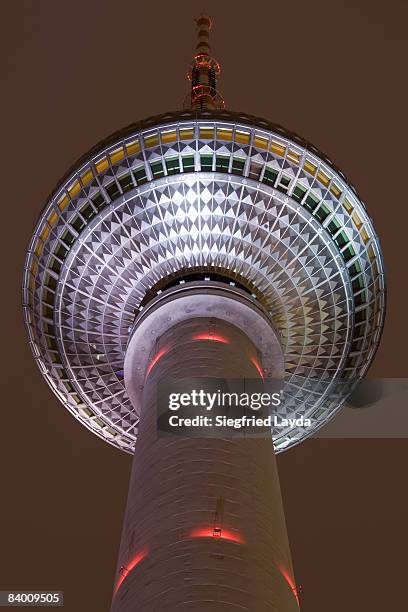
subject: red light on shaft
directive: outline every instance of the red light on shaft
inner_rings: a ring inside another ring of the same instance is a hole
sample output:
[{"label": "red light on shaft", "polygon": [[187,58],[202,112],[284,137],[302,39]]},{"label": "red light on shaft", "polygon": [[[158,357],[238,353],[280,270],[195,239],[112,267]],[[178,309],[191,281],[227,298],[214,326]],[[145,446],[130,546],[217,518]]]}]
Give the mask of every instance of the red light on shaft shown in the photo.
[{"label": "red light on shaft", "polygon": [[224,528],[216,529],[213,527],[201,527],[193,529],[189,532],[188,537],[191,538],[213,538],[220,539],[244,545],[245,541],[242,535],[236,532]]},{"label": "red light on shaft", "polygon": [[146,548],[137,553],[127,565],[122,567],[120,571],[121,572],[119,577],[114,591],[114,595],[115,595],[126,578],[131,571],[146,557],[148,553],[148,549]]},{"label": "red light on shaft", "polygon": [[298,590],[294,581],[294,580],[286,569],[282,567],[278,567],[279,570],[293,592],[294,595],[297,601],[297,603],[300,609],[300,603],[299,599]]},{"label": "red light on shaft", "polygon": [[259,362],[255,356],[251,356],[250,359],[251,363],[254,365],[262,379],[263,381],[264,379],[264,373],[262,368]]},{"label": "red light on shaft", "polygon": [[218,334],[213,334],[210,332],[203,332],[205,333],[200,333],[193,336],[192,339],[195,340],[205,340],[223,343],[226,344],[230,344],[230,340],[225,337]]},{"label": "red light on shaft", "polygon": [[153,368],[160,359],[162,357],[167,353],[170,348],[169,346],[166,346],[161,349],[158,352],[152,359],[150,362],[146,372],[146,378],[147,378]]}]

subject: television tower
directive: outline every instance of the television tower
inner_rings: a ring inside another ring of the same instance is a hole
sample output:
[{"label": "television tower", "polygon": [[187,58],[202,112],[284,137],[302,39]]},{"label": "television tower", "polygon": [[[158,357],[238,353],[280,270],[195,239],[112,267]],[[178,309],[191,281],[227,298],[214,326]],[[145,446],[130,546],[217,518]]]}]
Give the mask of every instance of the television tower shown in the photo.
[{"label": "television tower", "polygon": [[[134,456],[111,612],[186,610],[236,610],[293,612],[300,606],[286,530],[275,454],[291,448],[314,433],[336,414],[369,367],[380,340],[385,314],[384,263],[375,229],[357,192],[330,160],[309,143],[281,127],[250,115],[227,111],[216,84],[220,66],[209,51],[210,18],[197,18],[198,41],[190,72],[191,89],[182,110],[137,122],[102,141],[73,166],[49,197],[36,225],[26,258],[23,287],[24,314],[32,351],[43,376],[59,399],[80,422],[105,441]],[[157,428],[158,388],[163,380],[200,379],[282,380],[284,398],[273,414],[287,425],[271,427],[270,435],[207,437],[161,435]],[[300,425],[301,417],[309,419],[311,426]]]}]

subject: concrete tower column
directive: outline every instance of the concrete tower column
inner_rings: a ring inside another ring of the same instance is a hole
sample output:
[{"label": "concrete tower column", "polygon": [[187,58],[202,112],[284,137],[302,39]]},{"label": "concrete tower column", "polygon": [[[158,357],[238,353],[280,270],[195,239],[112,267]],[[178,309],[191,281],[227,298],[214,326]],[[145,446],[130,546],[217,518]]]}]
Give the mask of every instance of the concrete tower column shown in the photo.
[{"label": "concrete tower column", "polygon": [[[130,396],[140,416],[140,425],[134,457],[119,558],[112,612],[132,612],[246,610],[253,612],[294,612],[298,607],[276,463],[271,436],[252,438],[194,438],[160,435],[157,430],[156,413],[158,381],[186,378],[255,378],[261,376],[257,359],[275,376],[282,369],[281,356],[276,337],[267,320],[240,296],[224,295],[220,292],[187,293],[165,300],[143,318],[130,343],[126,358],[125,377]],[[141,367],[140,356],[144,352],[146,367]],[[169,317],[168,312],[178,313]]]}]

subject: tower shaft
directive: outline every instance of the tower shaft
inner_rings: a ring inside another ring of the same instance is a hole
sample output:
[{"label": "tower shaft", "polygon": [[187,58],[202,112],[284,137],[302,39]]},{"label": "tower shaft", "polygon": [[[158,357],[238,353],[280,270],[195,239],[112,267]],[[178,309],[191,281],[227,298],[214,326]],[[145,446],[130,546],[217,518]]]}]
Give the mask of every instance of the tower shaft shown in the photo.
[{"label": "tower shaft", "polygon": [[[237,610],[294,612],[298,607],[276,463],[270,432],[262,438],[207,438],[158,435],[156,418],[157,386],[160,381],[184,378],[255,378],[259,375],[250,357],[257,348],[241,329],[221,320],[207,317],[186,319],[163,334],[150,357],[150,364],[141,398],[140,425],[134,457],[120,550],[116,586],[111,612],[154,612],[178,610]],[[128,387],[135,383],[140,362],[131,353],[126,367]]]}]

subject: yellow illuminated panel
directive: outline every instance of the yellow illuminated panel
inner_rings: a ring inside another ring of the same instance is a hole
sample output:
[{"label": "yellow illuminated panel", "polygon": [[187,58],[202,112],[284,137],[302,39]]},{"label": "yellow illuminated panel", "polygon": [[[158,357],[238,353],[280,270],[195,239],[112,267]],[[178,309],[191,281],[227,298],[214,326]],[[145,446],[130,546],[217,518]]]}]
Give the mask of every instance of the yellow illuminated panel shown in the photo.
[{"label": "yellow illuminated panel", "polygon": [[212,128],[202,128],[204,127],[200,128],[200,138],[202,139],[206,139],[210,140],[214,139],[214,129]]},{"label": "yellow illuminated panel", "polygon": [[346,197],[343,202],[343,206],[350,215],[352,212],[354,207],[353,206]]},{"label": "yellow illuminated panel", "polygon": [[58,214],[53,210],[50,214],[47,219],[47,221],[51,227],[55,224],[58,218]]},{"label": "yellow illuminated panel", "polygon": [[194,138],[194,129],[192,128],[188,128],[190,129],[180,129],[179,132],[179,136],[181,140],[190,140]]},{"label": "yellow illuminated panel", "polygon": [[44,241],[47,239],[50,232],[50,229],[48,225],[45,225],[40,235],[40,238]]},{"label": "yellow illuminated panel", "polygon": [[314,176],[316,172],[317,168],[312,162],[306,159],[303,167],[306,172]]},{"label": "yellow illuminated panel", "polygon": [[249,144],[250,138],[250,134],[245,132],[236,131],[235,137],[235,141],[238,143],[243,144]]},{"label": "yellow illuminated panel", "polygon": [[352,219],[354,223],[358,230],[359,229],[360,229],[362,225],[362,222],[356,211],[354,211],[352,215]]},{"label": "yellow illuminated panel", "polygon": [[217,138],[221,140],[228,140],[228,141],[232,140],[232,130],[218,128],[217,131]]},{"label": "yellow illuminated panel", "polygon": [[339,199],[342,193],[341,189],[334,183],[333,182],[330,188],[331,193],[338,199]]},{"label": "yellow illuminated panel", "polygon": [[38,240],[35,247],[34,252],[38,258],[41,254],[43,249],[43,244],[42,242]]},{"label": "yellow illuminated panel", "polygon": [[30,275],[29,282],[29,288],[33,293],[35,289],[35,281],[33,277],[31,276]]},{"label": "yellow illuminated panel", "polygon": [[176,130],[171,130],[173,131],[162,132],[161,135],[162,143],[168,143],[173,142],[177,140],[177,135]]},{"label": "yellow illuminated panel", "polygon": [[320,182],[327,187],[329,185],[330,181],[330,177],[329,177],[321,170],[320,169],[317,175],[317,178],[319,181]]},{"label": "yellow illuminated panel", "polygon": [[375,253],[373,248],[371,244],[367,250],[370,261],[373,261],[375,258]]},{"label": "yellow illuminated panel", "polygon": [[69,201],[68,197],[65,194],[58,202],[58,206],[61,211],[63,211],[66,207],[68,205]]},{"label": "yellow illuminated panel", "polygon": [[105,171],[108,167],[109,165],[108,161],[106,157],[103,158],[97,162],[96,161],[95,167],[98,174]]},{"label": "yellow illuminated panel", "polygon": [[258,148],[267,149],[268,147],[268,139],[264,137],[257,135],[255,135],[254,138],[253,145]]},{"label": "yellow illuminated panel", "polygon": [[38,265],[36,261],[34,259],[31,264],[30,269],[31,273],[35,276],[37,274],[38,270]]},{"label": "yellow illuminated panel", "polygon": [[271,146],[271,151],[277,155],[282,156],[284,155],[286,147],[280,143],[276,142],[277,141],[272,141]]},{"label": "yellow illuminated panel", "polygon": [[110,153],[110,160],[112,164],[116,164],[117,163],[123,159],[125,154],[124,153],[123,147],[121,147]]},{"label": "yellow illuminated panel", "polygon": [[290,150],[289,149],[287,156],[288,159],[293,162],[297,164],[299,164],[300,158],[299,154],[294,151]]},{"label": "yellow illuminated panel", "polygon": [[144,137],[144,143],[146,148],[157,146],[159,143],[159,138],[158,134],[155,134],[150,136]]},{"label": "yellow illuminated panel", "polygon": [[75,197],[80,190],[80,185],[78,180],[77,179],[68,189],[68,191],[71,198]]},{"label": "yellow illuminated panel", "polygon": [[89,167],[81,176],[81,180],[83,185],[85,185],[89,183],[93,178],[93,173],[91,169]]},{"label": "yellow illuminated panel", "polygon": [[363,240],[365,244],[368,242],[370,237],[369,236],[365,228],[364,227],[361,231],[361,235]]},{"label": "yellow illuminated panel", "polygon": [[128,155],[133,155],[139,152],[140,152],[140,145],[139,140],[136,140],[132,142],[127,144],[126,147],[126,148]]}]

